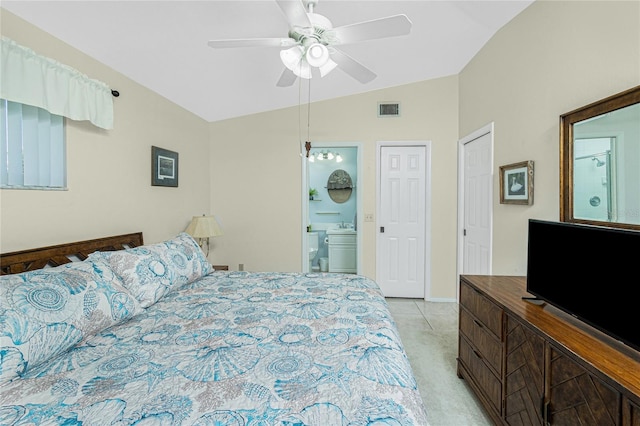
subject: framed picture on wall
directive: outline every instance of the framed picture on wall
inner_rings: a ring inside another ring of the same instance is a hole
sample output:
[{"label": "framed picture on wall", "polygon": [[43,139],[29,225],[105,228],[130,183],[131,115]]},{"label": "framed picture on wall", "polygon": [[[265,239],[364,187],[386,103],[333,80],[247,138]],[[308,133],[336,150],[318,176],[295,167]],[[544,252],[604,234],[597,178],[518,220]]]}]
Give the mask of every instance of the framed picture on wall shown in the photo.
[{"label": "framed picture on wall", "polygon": [[151,160],[152,166],[152,177],[151,182],[152,186],[178,187],[178,153],[154,146],[152,146]]},{"label": "framed picture on wall", "polygon": [[500,204],[514,204],[533,205],[533,189],[534,163],[531,159],[523,162],[515,163],[503,166],[500,166]]}]

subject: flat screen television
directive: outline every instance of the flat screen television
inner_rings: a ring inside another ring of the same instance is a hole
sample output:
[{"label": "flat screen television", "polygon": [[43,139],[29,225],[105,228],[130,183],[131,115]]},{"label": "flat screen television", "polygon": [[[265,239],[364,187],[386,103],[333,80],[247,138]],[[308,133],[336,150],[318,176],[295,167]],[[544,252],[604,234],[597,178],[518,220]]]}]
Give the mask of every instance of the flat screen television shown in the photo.
[{"label": "flat screen television", "polygon": [[528,227],[527,292],[588,324],[640,352],[640,232],[636,231],[568,223],[546,221],[530,219]]}]

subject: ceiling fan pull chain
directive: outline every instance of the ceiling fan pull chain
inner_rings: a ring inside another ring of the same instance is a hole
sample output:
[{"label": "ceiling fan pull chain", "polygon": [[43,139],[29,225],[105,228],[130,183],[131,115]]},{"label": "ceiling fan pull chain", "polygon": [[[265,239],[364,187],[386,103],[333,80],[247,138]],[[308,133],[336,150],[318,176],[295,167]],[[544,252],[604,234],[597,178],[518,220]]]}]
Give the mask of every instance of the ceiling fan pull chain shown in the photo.
[{"label": "ceiling fan pull chain", "polygon": [[311,80],[308,80],[308,97],[307,118],[307,140],[309,141],[311,140],[310,135],[310,124],[311,96]]}]

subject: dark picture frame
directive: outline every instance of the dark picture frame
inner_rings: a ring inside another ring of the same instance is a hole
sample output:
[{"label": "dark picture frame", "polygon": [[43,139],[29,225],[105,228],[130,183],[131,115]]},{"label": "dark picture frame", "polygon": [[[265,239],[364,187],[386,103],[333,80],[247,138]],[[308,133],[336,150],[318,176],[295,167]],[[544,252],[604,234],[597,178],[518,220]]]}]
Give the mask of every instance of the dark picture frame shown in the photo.
[{"label": "dark picture frame", "polygon": [[534,188],[533,184],[534,168],[534,162],[531,160],[500,166],[500,204],[510,204],[533,205],[533,200]]},{"label": "dark picture frame", "polygon": [[152,173],[151,186],[178,187],[178,166],[179,154],[176,152],[164,149],[156,146],[152,146],[151,155],[151,166]]}]

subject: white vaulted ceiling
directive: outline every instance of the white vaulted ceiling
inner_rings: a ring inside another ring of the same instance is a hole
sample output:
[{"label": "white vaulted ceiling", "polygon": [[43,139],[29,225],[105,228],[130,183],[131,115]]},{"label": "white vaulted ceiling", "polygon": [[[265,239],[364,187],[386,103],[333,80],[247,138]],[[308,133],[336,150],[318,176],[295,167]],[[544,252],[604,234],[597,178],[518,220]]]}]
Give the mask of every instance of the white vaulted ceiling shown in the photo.
[{"label": "white vaulted ceiling", "polygon": [[[234,38],[287,37],[288,23],[274,0],[248,1],[20,1],[2,0],[0,6],[208,121],[214,121],[297,105],[301,96],[298,82],[287,88],[275,87],[283,69],[278,48],[213,49],[207,45],[208,40]],[[531,0],[471,1],[428,0],[396,1],[373,0],[363,1],[339,0],[320,0],[314,11],[329,18],[335,27],[397,14],[406,14],[413,24],[410,35],[343,45],[340,49],[376,73],[378,77],[368,84],[361,84],[340,70],[336,70],[323,78],[315,77],[311,80],[311,101],[317,101],[456,74],[461,70],[497,31],[530,4]]]}]

